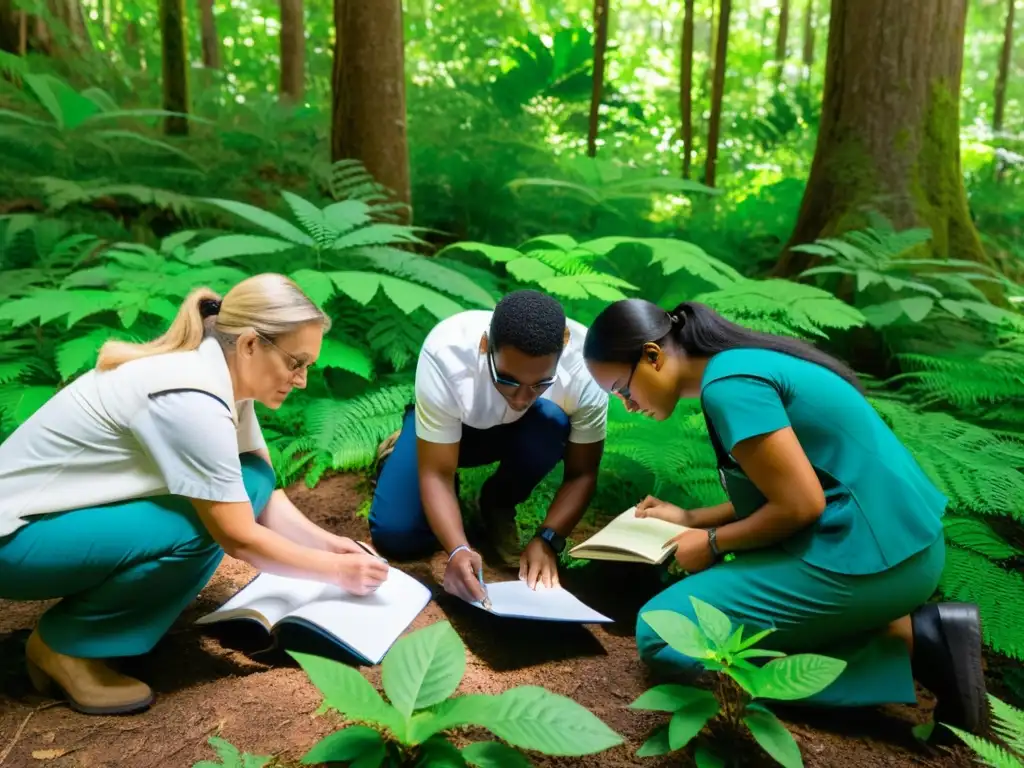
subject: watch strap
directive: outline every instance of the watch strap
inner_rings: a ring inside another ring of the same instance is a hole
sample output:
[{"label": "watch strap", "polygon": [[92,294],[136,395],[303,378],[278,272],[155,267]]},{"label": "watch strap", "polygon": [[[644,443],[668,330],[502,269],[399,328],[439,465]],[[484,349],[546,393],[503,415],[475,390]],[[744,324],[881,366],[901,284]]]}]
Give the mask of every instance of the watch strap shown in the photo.
[{"label": "watch strap", "polygon": [[717,528],[713,527],[708,529],[707,528],[708,536],[708,543],[712,556],[715,561],[721,559],[722,554],[718,547],[717,540]]}]

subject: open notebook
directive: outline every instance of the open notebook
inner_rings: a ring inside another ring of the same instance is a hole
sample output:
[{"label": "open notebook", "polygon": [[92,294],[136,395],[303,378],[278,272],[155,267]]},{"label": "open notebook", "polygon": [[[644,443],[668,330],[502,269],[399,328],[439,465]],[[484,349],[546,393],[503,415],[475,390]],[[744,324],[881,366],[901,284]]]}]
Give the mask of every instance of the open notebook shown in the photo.
[{"label": "open notebook", "polygon": [[568,554],[581,559],[605,560],[661,564],[675,551],[675,544],[665,544],[672,538],[689,529],[684,526],[653,518],[636,518],[634,506],[616,517],[607,525],[591,537],[570,549]]},{"label": "open notebook", "polygon": [[378,664],[394,643],[431,600],[431,592],[427,587],[404,572],[391,567],[387,578],[375,592],[365,596],[353,595],[338,587],[314,581],[261,573],[217,610],[197,620],[197,624],[211,624],[235,620],[246,620],[258,623],[273,637],[280,625],[297,624],[309,629],[352,652],[369,664]]},{"label": "open notebook", "polygon": [[[525,580],[513,580],[486,584],[487,594],[490,601],[490,613],[504,617],[564,622],[587,623],[607,623],[613,620],[589,607],[568,591],[560,586],[548,588],[540,585],[534,590],[529,587]],[[470,604],[487,611],[478,601]]]}]

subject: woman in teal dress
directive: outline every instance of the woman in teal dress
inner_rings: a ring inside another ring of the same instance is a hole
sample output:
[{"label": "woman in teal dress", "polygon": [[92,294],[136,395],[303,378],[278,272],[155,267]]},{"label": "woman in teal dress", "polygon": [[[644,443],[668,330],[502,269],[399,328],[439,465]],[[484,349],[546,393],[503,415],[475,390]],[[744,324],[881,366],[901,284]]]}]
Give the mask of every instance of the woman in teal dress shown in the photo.
[{"label": "woman in teal dress", "polygon": [[[852,706],[916,702],[914,678],[939,698],[934,720],[976,732],[984,721],[985,697],[978,607],[968,604],[927,602],[936,591],[946,556],[941,517],[948,502],[869,403],[855,374],[839,361],[796,339],[755,332],[730,322],[702,304],[685,302],[669,312],[647,301],[632,298],[609,305],[589,327],[584,352],[590,372],[603,389],[619,396],[630,410],[661,420],[669,418],[680,399],[699,397],[728,501],[715,507],[685,510],[649,497],[638,505],[637,515],[663,518],[694,528],[677,537],[676,560],[689,575],[653,598],[641,611],[672,610],[694,619],[691,595],[711,604],[750,629],[776,628],[763,645],[784,652],[815,652],[846,660],[846,669],[832,685],[806,701],[821,705]],[[672,672],[696,673],[701,663],[670,648],[641,618],[636,629],[640,657],[653,667]],[[721,560],[726,553],[738,553],[729,563]]]}]

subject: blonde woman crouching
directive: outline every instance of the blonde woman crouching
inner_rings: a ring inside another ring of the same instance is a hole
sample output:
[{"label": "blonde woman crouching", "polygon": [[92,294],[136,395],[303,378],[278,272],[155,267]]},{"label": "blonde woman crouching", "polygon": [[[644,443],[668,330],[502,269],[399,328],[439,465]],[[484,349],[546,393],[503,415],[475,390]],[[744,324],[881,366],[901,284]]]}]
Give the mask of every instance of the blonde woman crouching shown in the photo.
[{"label": "blonde woman crouching", "polygon": [[26,645],[28,673],[39,690],[58,689],[81,713],[100,714],[135,712],[151,705],[154,694],[146,684],[113,671],[102,659],[143,654],[150,650],[209,580],[226,552],[266,572],[332,583],[360,596],[373,591],[387,578],[387,566],[349,539],[330,534],[307,519],[276,486],[270,459],[254,410],[254,400],[277,409],[294,387],[305,388],[308,367],[316,361],[329,320],[290,279],[267,273],[242,281],[222,298],[204,287],[187,296],[167,333],[145,345],[108,341],[100,351],[97,366],[58,392],[0,446],[0,598],[11,600],[60,600],[42,616]]}]

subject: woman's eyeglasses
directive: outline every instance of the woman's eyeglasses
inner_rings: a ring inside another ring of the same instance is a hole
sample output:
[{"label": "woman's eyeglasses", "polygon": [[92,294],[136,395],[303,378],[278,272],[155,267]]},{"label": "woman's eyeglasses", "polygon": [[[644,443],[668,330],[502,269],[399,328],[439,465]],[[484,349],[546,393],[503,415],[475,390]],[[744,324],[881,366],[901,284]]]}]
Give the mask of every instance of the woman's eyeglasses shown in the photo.
[{"label": "woman's eyeglasses", "polygon": [[290,353],[276,345],[274,342],[262,335],[258,334],[260,339],[282,354],[287,360],[286,364],[290,372],[295,373],[306,372],[312,363],[308,362],[303,362]]}]

